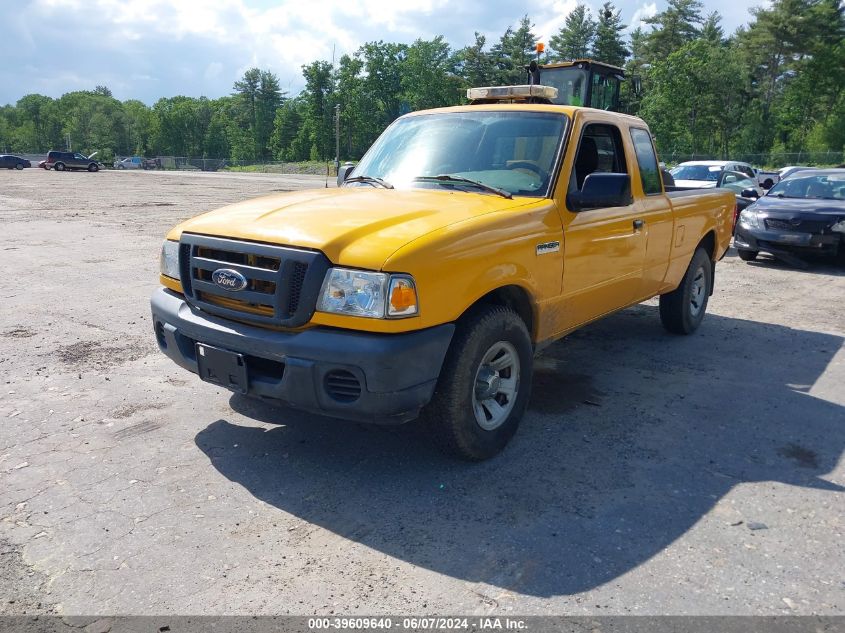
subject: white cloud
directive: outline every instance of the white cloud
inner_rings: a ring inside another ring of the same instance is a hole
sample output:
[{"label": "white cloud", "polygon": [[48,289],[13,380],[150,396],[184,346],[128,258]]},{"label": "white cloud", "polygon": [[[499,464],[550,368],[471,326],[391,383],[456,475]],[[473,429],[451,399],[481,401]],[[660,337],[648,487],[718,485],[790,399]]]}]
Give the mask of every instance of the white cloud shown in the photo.
[{"label": "white cloud", "polygon": [[535,31],[540,41],[548,45],[550,38],[556,34],[564,24],[567,16],[572,12],[579,3],[578,0],[555,0],[551,6],[550,16],[543,16],[536,21]]},{"label": "white cloud", "polygon": [[658,13],[656,2],[651,2],[640,6],[634,13],[629,23],[629,31],[632,31],[639,27],[647,28],[647,26],[643,20],[652,17]]}]

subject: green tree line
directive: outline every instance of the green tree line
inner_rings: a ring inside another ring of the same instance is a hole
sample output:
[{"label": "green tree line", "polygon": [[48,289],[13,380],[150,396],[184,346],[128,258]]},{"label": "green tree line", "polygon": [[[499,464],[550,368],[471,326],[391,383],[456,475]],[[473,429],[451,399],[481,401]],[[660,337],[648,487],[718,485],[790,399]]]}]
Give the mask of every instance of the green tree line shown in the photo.
[{"label": "green tree line", "polygon": [[[165,155],[220,158],[236,161],[293,161],[329,159],[335,152],[335,116],[339,112],[341,159],[358,159],[388,124],[405,112],[462,103],[468,86],[526,83],[525,67],[534,57],[538,39],[531,19],[526,14],[493,42],[477,32],[471,44],[455,49],[441,36],[411,43],[369,42],[334,64],[319,59],[302,67],[305,88],[297,95],[286,95],[273,72],[253,68],[234,84],[232,94],[218,98],[166,97],[149,106],[137,100],[118,101],[106,86],[68,93],[56,99],[37,94],[24,95],[16,104],[0,107],[0,151],[41,152],[70,145],[74,150],[98,151],[105,161],[113,155]],[[595,13],[585,5],[578,5],[547,43],[541,62],[589,57],[626,68],[627,74],[641,79],[639,91],[626,81],[623,97],[625,109],[644,118],[652,128],[662,152],[717,155],[843,150],[845,146],[845,14],[838,0],[774,0],[770,5],[752,10],[748,25],[726,35],[718,13],[705,14],[700,0],[669,0],[667,7],[629,35],[620,11],[608,1]]]}]

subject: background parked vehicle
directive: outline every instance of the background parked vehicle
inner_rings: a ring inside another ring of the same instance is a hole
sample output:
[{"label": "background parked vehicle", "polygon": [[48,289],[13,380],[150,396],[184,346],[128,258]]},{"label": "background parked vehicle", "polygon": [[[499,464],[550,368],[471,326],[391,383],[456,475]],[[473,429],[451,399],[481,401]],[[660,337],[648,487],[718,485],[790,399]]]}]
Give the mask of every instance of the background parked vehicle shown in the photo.
[{"label": "background parked vehicle", "polygon": [[776,171],[770,171],[754,168],[756,180],[760,187],[766,190],[770,189],[773,185],[780,181],[780,174]]},{"label": "background parked vehicle", "polygon": [[759,196],[763,194],[763,190],[757,181],[757,176],[753,167],[747,163],[732,161],[704,160],[706,161],[688,161],[680,164],[671,170],[676,186],[684,188],[706,188],[717,187],[721,172],[726,171],[740,172],[752,180]]},{"label": "background parked vehicle", "polygon": [[779,170],[780,181],[800,171],[817,169],[815,167],[805,166],[787,166]]},{"label": "background parked vehicle", "polygon": [[115,160],[113,164],[114,168],[119,169],[162,169],[161,159],[157,158],[150,159],[146,159],[139,156],[134,156],[119,160]]},{"label": "background parked vehicle", "polygon": [[119,169],[140,169],[142,166],[142,158],[137,156],[132,157],[128,157],[121,160],[115,160],[113,164],[114,168]]},{"label": "background parked vehicle", "polygon": [[736,204],[734,222],[734,229],[736,226],[739,214],[746,208],[755,202],[760,196],[758,190],[758,183],[743,173],[732,171],[722,171],[717,182],[717,187],[727,189],[734,192],[736,200]]},{"label": "background parked vehicle", "polygon": [[31,162],[28,160],[19,156],[13,155],[0,155],[0,168],[13,169],[21,170],[25,168],[31,167]]},{"label": "background parked vehicle", "polygon": [[96,153],[86,157],[78,152],[50,151],[44,165],[45,169],[55,169],[56,171],[75,170],[86,170],[90,172],[95,172],[99,170],[102,165],[93,159]]},{"label": "background parked vehicle", "polygon": [[775,185],[767,194],[742,212],[736,229],[735,244],[741,259],[752,262],[762,250],[799,267],[806,264],[796,255],[809,254],[836,255],[844,250],[845,236],[845,169],[801,171]]}]

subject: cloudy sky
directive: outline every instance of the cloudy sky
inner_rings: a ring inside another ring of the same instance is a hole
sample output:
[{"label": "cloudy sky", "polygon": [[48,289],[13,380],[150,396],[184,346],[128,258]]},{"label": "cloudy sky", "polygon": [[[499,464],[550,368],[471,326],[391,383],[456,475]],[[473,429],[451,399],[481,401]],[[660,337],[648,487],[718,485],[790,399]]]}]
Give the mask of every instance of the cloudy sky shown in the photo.
[{"label": "cloudy sky", "polygon": [[[217,97],[231,92],[233,82],[250,66],[270,69],[279,76],[282,87],[296,94],[302,87],[300,67],[311,61],[354,52],[362,42],[377,40],[408,42],[443,34],[455,49],[472,42],[474,30],[485,34],[491,43],[527,12],[542,40],[547,41],[575,5],[577,0],[524,0],[520,4],[487,0],[211,0],[26,0],[19,2],[0,0],[0,41],[4,52],[0,58],[0,104],[13,103],[26,93],[36,92],[56,97],[67,91],[107,85],[118,99],[136,98],[150,104],[162,96],[184,95]],[[720,10],[727,32],[749,21],[749,8],[761,2],[753,0],[713,0],[705,3],[708,10]],[[618,0],[625,22],[632,26],[663,8],[666,0]],[[585,2],[595,9],[602,3],[598,0]]]}]

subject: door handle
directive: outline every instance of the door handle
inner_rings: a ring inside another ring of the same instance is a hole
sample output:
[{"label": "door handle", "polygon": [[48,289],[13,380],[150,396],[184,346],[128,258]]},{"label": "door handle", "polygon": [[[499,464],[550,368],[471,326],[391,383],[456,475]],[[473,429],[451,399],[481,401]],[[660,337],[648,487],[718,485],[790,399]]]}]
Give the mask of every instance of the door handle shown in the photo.
[{"label": "door handle", "polygon": [[644,220],[640,219],[636,219],[634,220],[633,221],[633,228],[636,232],[637,231],[641,230],[644,226]]}]

